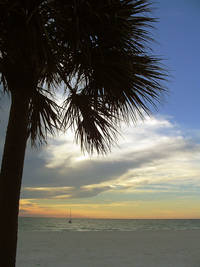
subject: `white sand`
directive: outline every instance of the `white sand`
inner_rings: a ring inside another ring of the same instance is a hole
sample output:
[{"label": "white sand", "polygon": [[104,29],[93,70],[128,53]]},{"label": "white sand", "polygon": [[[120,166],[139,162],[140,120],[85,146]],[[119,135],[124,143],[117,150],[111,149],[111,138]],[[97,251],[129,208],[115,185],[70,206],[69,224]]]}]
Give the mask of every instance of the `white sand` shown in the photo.
[{"label": "white sand", "polygon": [[44,267],[200,267],[200,231],[194,230],[192,231],[163,231],[155,232],[151,231],[135,232],[49,232],[33,233],[25,232],[19,234],[18,254],[17,261],[17,267],[35,267],[39,266]]}]

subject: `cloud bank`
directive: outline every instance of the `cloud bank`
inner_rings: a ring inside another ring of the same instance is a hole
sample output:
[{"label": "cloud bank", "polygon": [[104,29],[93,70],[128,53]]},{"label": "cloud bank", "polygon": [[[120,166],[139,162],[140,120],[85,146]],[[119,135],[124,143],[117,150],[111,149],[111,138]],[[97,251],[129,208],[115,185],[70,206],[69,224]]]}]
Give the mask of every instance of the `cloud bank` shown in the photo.
[{"label": "cloud bank", "polygon": [[175,193],[184,192],[197,193],[200,186],[200,169],[199,165],[200,155],[200,144],[176,125],[171,123],[169,119],[152,117],[154,118],[148,118],[143,122],[139,122],[137,126],[123,126],[121,131],[123,136],[119,138],[117,147],[113,148],[112,152],[106,156],[99,156],[95,155],[91,157],[81,154],[79,146],[73,143],[72,135],[70,131],[66,136],[62,135],[51,141],[48,146],[39,151],[28,151],[25,165],[22,195],[22,199],[58,199],[62,200],[90,198],[103,193],[119,193],[137,195],[140,193]]}]

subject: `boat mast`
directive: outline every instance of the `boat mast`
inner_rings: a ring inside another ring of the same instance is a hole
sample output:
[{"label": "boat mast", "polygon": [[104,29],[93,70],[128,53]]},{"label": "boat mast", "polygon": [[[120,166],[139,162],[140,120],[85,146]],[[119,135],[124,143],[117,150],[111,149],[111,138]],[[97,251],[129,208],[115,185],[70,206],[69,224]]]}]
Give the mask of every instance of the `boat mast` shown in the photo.
[{"label": "boat mast", "polygon": [[72,223],[71,214],[71,207],[70,209],[70,215],[68,223]]}]

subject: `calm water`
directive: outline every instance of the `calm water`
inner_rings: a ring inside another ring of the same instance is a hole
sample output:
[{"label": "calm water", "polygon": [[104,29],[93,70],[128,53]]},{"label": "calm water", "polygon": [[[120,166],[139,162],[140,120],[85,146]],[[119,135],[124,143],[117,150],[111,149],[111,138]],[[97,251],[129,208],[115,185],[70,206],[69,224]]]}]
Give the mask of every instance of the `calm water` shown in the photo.
[{"label": "calm water", "polygon": [[122,219],[124,220],[116,219],[73,219],[71,224],[69,224],[67,219],[61,218],[25,218],[19,217],[19,231],[127,231],[150,230],[155,230],[153,231],[162,230],[200,230],[200,219],[174,220],[176,219],[168,220],[155,220],[145,219],[147,220],[139,219],[135,220],[129,219],[130,220]]}]

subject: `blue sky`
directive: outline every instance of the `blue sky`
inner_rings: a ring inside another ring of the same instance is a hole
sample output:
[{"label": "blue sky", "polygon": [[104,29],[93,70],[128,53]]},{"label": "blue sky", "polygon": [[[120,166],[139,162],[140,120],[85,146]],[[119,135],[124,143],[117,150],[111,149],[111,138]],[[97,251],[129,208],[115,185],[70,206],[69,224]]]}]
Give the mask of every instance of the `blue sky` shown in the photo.
[{"label": "blue sky", "polygon": [[197,0],[171,0],[167,1],[161,0],[153,5],[157,7],[154,12],[155,16],[159,17],[159,21],[156,25],[157,29],[154,33],[154,35],[159,44],[154,45],[156,53],[165,59],[164,62],[170,73],[170,81],[167,86],[170,90],[170,94],[165,105],[161,106],[158,113],[171,116],[174,121],[187,128],[199,128],[199,121],[198,116],[199,112],[200,86],[200,73],[199,75],[200,67],[199,68],[200,54],[199,50],[200,42],[200,36],[199,32],[200,24],[200,20],[199,16],[200,10],[200,2]]},{"label": "blue sky", "polygon": [[[61,135],[53,139],[49,139],[49,145],[37,150],[28,148],[26,156],[24,172],[20,214],[24,216],[66,216],[66,209],[72,208],[74,216],[125,218],[200,218],[200,129],[199,116],[200,83],[199,66],[200,54],[199,50],[200,44],[200,20],[199,16],[200,10],[200,2],[193,0],[160,0],[153,4],[154,10],[152,14],[160,20],[155,25],[156,29],[152,32],[156,42],[152,45],[155,54],[161,57],[169,72],[169,80],[166,84],[169,89],[169,93],[164,102],[158,106],[158,111],[145,121],[129,127],[122,125],[122,137],[119,137],[118,146],[113,148],[111,153],[106,156],[95,156],[91,157],[81,154],[79,146],[73,143],[73,134],[69,132],[65,135]],[[1,147],[3,142],[1,138]]]}]

